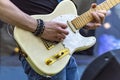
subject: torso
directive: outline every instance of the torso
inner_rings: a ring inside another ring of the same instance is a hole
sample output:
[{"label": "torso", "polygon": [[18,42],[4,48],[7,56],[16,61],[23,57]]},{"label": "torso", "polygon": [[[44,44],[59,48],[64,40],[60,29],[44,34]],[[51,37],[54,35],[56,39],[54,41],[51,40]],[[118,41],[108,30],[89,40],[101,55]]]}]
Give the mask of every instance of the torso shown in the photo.
[{"label": "torso", "polygon": [[58,3],[58,1],[56,0],[11,0],[14,4],[24,12],[30,15],[39,14],[46,14],[50,13],[54,10]]}]

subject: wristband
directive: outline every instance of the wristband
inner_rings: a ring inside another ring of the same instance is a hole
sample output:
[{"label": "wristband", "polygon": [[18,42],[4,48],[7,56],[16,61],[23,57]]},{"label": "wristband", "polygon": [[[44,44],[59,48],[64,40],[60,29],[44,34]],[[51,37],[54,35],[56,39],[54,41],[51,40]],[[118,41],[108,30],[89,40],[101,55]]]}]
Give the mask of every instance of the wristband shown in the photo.
[{"label": "wristband", "polygon": [[37,27],[35,31],[35,32],[32,33],[36,36],[41,35],[44,31],[45,26],[44,25],[44,21],[40,19],[37,19]]}]

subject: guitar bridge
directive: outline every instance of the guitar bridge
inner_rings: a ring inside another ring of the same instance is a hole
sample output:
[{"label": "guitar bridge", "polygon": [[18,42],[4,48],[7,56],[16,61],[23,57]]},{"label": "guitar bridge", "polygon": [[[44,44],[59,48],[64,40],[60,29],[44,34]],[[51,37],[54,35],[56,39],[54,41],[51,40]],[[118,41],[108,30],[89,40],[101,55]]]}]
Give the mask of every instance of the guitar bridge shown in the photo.
[{"label": "guitar bridge", "polygon": [[53,42],[43,39],[42,40],[45,46],[48,50],[52,49],[55,45],[56,43],[57,45],[57,42]]},{"label": "guitar bridge", "polygon": [[57,61],[58,60],[64,57],[70,53],[70,50],[68,48],[64,48],[66,49],[61,50],[55,54],[51,56],[45,60],[46,65],[51,65]]}]

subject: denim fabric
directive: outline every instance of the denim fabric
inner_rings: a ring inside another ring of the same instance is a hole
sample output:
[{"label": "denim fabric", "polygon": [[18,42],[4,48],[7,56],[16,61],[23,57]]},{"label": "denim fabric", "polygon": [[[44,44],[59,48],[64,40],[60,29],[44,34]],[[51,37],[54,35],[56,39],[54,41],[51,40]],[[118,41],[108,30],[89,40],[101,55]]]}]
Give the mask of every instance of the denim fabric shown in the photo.
[{"label": "denim fabric", "polygon": [[59,73],[49,78],[44,77],[36,73],[30,66],[27,62],[24,57],[20,57],[20,60],[22,63],[24,70],[28,77],[28,80],[79,80],[80,78],[79,77],[79,73],[77,67],[76,61],[75,61],[74,57],[71,57],[70,61],[69,62],[65,68]]}]

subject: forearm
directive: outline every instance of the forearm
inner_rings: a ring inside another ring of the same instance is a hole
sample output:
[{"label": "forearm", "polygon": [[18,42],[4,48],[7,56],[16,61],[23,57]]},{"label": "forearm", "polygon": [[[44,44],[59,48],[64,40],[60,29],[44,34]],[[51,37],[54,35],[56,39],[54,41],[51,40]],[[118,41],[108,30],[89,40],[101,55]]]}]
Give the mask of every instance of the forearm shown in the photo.
[{"label": "forearm", "polygon": [[32,32],[35,31],[37,24],[36,20],[23,12],[19,9],[9,0],[0,0],[0,19],[4,21],[5,22],[9,23],[13,25],[15,25],[24,29]]}]

